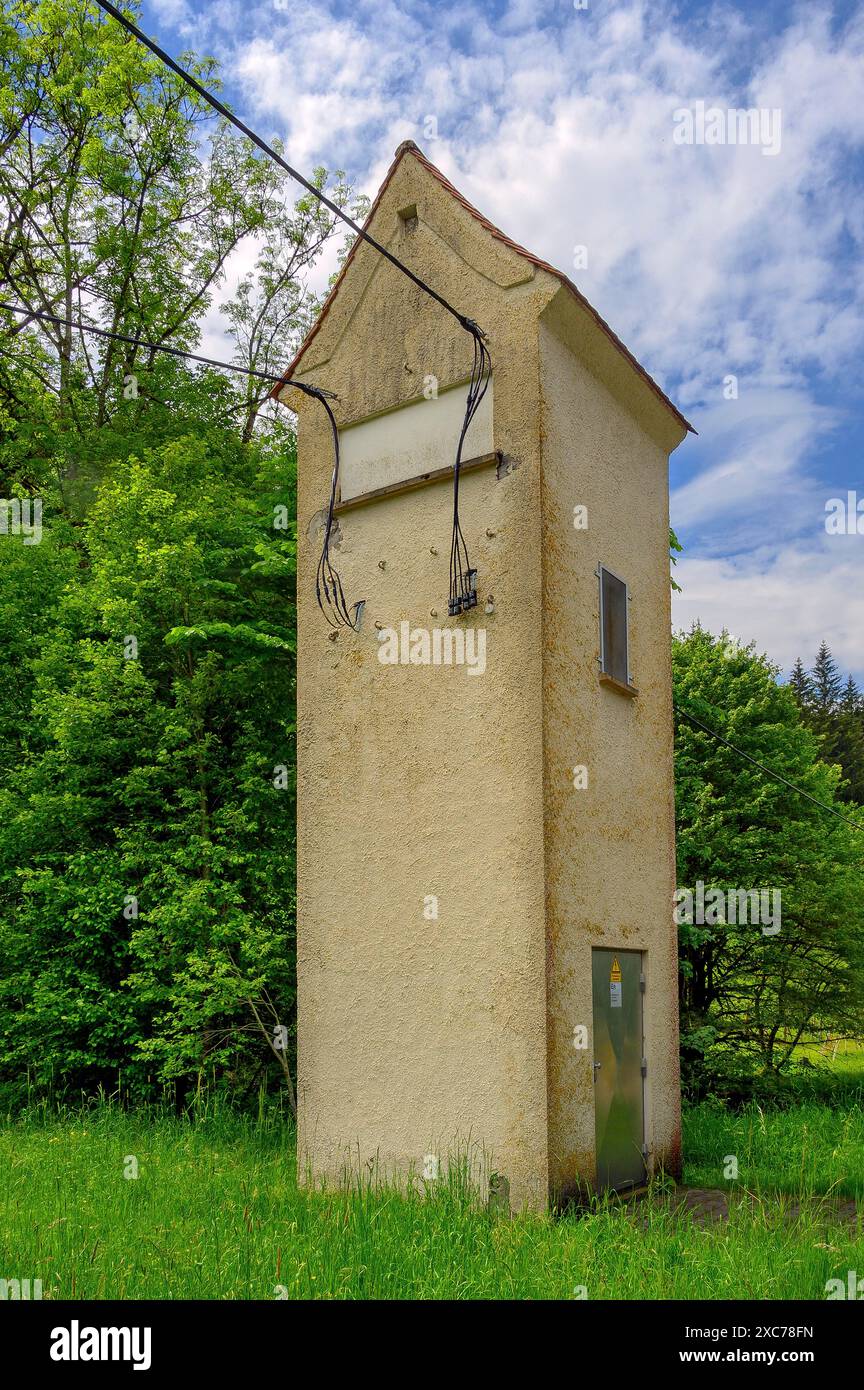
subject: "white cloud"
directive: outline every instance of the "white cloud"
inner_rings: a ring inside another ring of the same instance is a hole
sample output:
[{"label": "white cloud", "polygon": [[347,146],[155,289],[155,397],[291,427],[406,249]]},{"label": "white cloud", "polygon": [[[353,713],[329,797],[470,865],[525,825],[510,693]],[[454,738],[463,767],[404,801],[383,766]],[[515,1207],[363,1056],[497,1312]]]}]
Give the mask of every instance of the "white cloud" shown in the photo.
[{"label": "white cloud", "polygon": [[860,684],[864,678],[864,586],[860,583],[864,558],[864,536],[826,536],[823,531],[822,538],[805,546],[775,550],[769,542],[751,554],[734,560],[680,557],[674,575],[684,591],[673,599],[673,620],[676,628],[687,628],[696,619],[716,635],[724,628],[745,642],[755,640],[759,651],[767,653],[788,675],[798,655],[811,667],[821,640],[826,640],[841,670],[855,673]]},{"label": "white cloud", "polygon": [[[305,171],[320,163],[344,168],[363,190],[373,195],[399,141],[411,135],[471,200],[513,237],[568,273],[696,423],[702,437],[673,457],[673,520],[695,544],[678,569],[689,581],[682,611],[756,636],[785,663],[834,634],[837,658],[861,672],[864,544],[828,547],[819,536],[823,499],[839,489],[819,478],[820,451],[846,427],[846,380],[864,348],[864,198],[849,155],[864,144],[864,104],[861,100],[864,12],[857,12],[842,31],[828,6],[802,6],[773,34],[764,14],[718,5],[684,20],[672,4],[623,3],[580,11],[555,0],[511,0],[498,19],[474,0],[415,7],[389,0],[362,0],[332,13],[325,0],[249,4],[223,0],[196,10],[195,47],[218,52],[235,82],[234,103],[266,134],[283,134],[290,160]],[[699,101],[724,108],[766,105],[782,112],[782,145],[776,158],[750,147],[676,145],[672,138],[674,109]],[[153,0],[157,13],[185,23],[187,0]],[[731,372],[739,378],[739,400],[724,402],[720,383]],[[588,246],[588,269],[572,270],[574,245]],[[423,139],[426,116],[436,117],[440,140]]]},{"label": "white cloud", "polygon": [[190,0],[151,0],[152,7],[156,18],[161,25],[178,29],[192,24],[194,20],[194,8]]},{"label": "white cloud", "polygon": [[[700,426],[712,441],[709,464],[672,491],[671,504],[673,526],[694,529],[702,546],[728,554],[773,537],[776,544],[813,529],[813,517],[821,515],[826,486],[807,468],[808,453],[815,439],[827,435],[838,423],[837,414],[815,404],[804,388],[763,386],[735,400],[720,400],[719,378],[714,392],[719,402],[700,414]],[[673,455],[673,480],[677,470]]]}]

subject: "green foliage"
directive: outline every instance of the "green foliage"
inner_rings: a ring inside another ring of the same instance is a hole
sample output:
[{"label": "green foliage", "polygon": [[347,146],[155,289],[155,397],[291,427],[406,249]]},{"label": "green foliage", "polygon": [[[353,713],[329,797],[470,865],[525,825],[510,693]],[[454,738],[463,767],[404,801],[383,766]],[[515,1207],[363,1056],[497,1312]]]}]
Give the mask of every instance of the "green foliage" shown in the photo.
[{"label": "green foliage", "polygon": [[[235,364],[269,377],[282,370],[318,307],[305,279],[337,222],[308,191],[292,204],[285,177],[88,0],[9,0],[0,16],[0,271],[6,300],[129,335],[124,346],[0,310],[0,496],[42,500],[42,543],[0,535],[0,1092],[12,1106],[34,1087],[59,1093],[120,1083],[126,1095],[143,1096],[170,1079],[181,1097],[204,1076],[245,1097],[263,1081],[290,1086],[294,999],[294,596],[296,540],[294,432],[266,403],[267,381],[195,368],[145,345],[195,347],[233,251],[255,237],[255,263],[224,310]],[[688,1078],[699,1087],[722,1072],[789,1073],[797,1042],[819,1028],[847,1037],[862,1029],[862,838],[682,720],[678,730],[679,883],[782,890],[783,924],[778,938],[723,924],[682,926],[682,1015]],[[852,808],[864,792],[861,694],[841,679],[824,644],[811,675],[798,665],[788,690],[764,661],[697,630],[674,644],[675,693],[683,706],[816,797]],[[313,183],[358,218],[365,211],[342,172],[314,171]],[[183,63],[209,83],[219,82],[214,62],[186,54]],[[671,565],[682,548],[670,531]]]},{"label": "green foliage", "polygon": [[864,801],[864,699],[850,674],[845,685],[827,644],[822,641],[812,671],[806,673],[800,658],[796,661],[789,682],[805,724],[819,736],[822,757],[826,762],[835,763],[842,769],[844,780],[838,794],[844,799],[860,804]]},{"label": "green foliage", "polygon": [[[337,218],[307,193],[292,203],[289,180],[88,0],[11,0],[0,17],[0,275],[4,299],[130,336],[128,346],[0,311],[0,496],[41,500],[42,544],[0,534],[0,1091],[12,1105],[33,1085],[59,1093],[117,1082],[139,1097],[172,1077],[180,1095],[203,1075],[242,1096],[264,1079],[291,1089],[294,988],[294,695],[296,526],[294,429],[266,400],[267,381],[195,367],[145,345],[196,348],[204,314],[223,285],[226,260],[246,238],[256,237],[257,257],[228,310],[229,357],[266,377],[281,372],[318,307],[305,276],[336,229]],[[337,203],[363,212],[343,174],[318,169],[313,181]],[[186,54],[184,65],[217,86],[215,63]]]},{"label": "green foliage", "polygon": [[[68,499],[87,495],[102,458],[138,430],[153,404],[176,414],[189,392],[170,360],[145,344],[195,347],[204,315],[223,284],[227,261],[244,242],[256,237],[257,257],[226,310],[236,363],[255,372],[278,376],[319,305],[306,288],[307,273],[339,225],[337,217],[307,192],[292,203],[295,191],[288,175],[237,132],[182,81],[89,0],[11,0],[0,21],[0,201],[8,212],[0,229],[0,298],[31,310],[52,313],[129,336],[129,345],[94,338],[67,327],[3,313],[7,339],[0,344],[0,398],[15,416],[17,433],[45,461],[53,460]],[[202,391],[185,409],[210,419],[220,404],[248,440],[268,397],[267,383],[250,375],[208,404]],[[339,207],[363,210],[341,170],[331,177],[319,167],[311,180]],[[186,53],[184,67],[206,85],[219,86],[216,63]],[[33,395],[41,388],[45,398],[33,417]],[[129,1],[126,12],[140,20],[140,4]]]},{"label": "green foliage", "polygon": [[0,563],[14,582],[2,585],[0,627],[18,631],[22,609],[34,599],[33,554],[48,589],[38,601],[46,614],[18,655],[26,692],[5,714],[8,727],[22,714],[17,758],[7,742],[0,796],[0,1030],[4,1078],[92,1088],[121,1072],[129,1088],[143,1090],[148,1076],[190,1078],[203,1069],[231,1077],[234,1085],[254,1084],[272,1054],[251,1005],[269,1028],[291,1022],[293,1003],[293,774],[274,786],[276,767],[293,768],[294,608],[289,586],[294,543],[272,528],[273,498],[292,506],[295,458],[238,439],[185,437],[117,463],[74,538],[62,527],[28,553],[14,536],[0,546]]},{"label": "green foliage", "polygon": [[[671,566],[674,567],[677,563],[677,555],[683,552],[683,548],[674,531],[670,526],[669,531],[669,542]],[[673,577],[671,581],[672,590],[676,592],[682,592],[681,587]]]},{"label": "green foliage", "polygon": [[[693,889],[698,882],[723,891],[765,889],[781,893],[782,926],[778,934],[765,934],[757,923],[682,922],[680,930],[682,1050],[685,1080],[698,1091],[729,1070],[750,1073],[782,1071],[790,1066],[797,1043],[815,1032],[829,1030],[839,1036],[859,1036],[864,1028],[864,905],[861,888],[864,865],[864,832],[858,832],[680,717],[676,729],[676,796],[679,887]],[[818,740],[803,723],[791,690],[776,683],[777,671],[764,658],[697,627],[672,643],[676,702],[747,754],[823,803],[849,815],[849,804],[838,801],[841,771],[821,761]]]}]

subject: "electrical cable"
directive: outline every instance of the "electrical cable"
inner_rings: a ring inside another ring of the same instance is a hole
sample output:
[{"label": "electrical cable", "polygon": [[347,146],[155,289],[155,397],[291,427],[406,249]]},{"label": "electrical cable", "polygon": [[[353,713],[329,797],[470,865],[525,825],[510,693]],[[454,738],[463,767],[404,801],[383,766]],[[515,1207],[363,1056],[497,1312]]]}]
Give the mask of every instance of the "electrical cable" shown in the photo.
[{"label": "electrical cable", "polygon": [[[316,595],[323,614],[327,617],[321,595],[322,587],[327,603],[337,615],[337,623],[328,621],[331,627],[345,625],[354,628],[362,600],[353,605],[354,619],[349,612],[340,577],[330,562],[329,548],[338,482],[340,457],[338,427],[328,400],[337,399],[332,392],[291,380],[285,383],[320,401],[327,413],[333,437],[335,460],[332,477],[324,544],[316,575]],[[485,365],[481,351],[476,354],[469,390],[468,416],[460,436],[455,469],[454,525],[451,558],[450,613],[455,613],[476,604],[476,583],[473,589],[473,604],[464,600],[471,595],[471,578],[477,575],[470,568],[458,516],[458,483],[464,437],[488,387],[488,370]],[[281,377],[156,343],[103,329],[57,315],[0,301],[0,309],[27,317],[92,334],[101,338],[151,350],[267,381],[282,381]],[[853,821],[745,752],[673,700],[673,710],[768,775],[857,830],[864,830],[864,825]],[[466,566],[461,565],[463,552]]]},{"label": "electrical cable", "polygon": [[[101,9],[122,25],[130,35],[145,46],[199,95],[209,105],[318,200],[411,281],[451,314],[472,337],[474,345],[474,362],[464,420],[459,440],[454,468],[454,515],[451,554],[449,613],[456,614],[476,605],[476,569],[472,568],[459,521],[458,499],[461,452],[469,426],[487,388],[492,358],[485,344],[485,334],[474,321],[459,311],[284,159],[280,154],[183,68],[163,49],[148,37],[109,0],[95,0]],[[330,563],[329,554],[339,467],[338,434],[336,429],[336,457],[327,522],[318,572],[319,577],[330,574],[337,587],[333,592],[341,595],[341,583]],[[339,626],[346,623],[338,602],[333,602],[333,610]],[[298,385],[295,381],[283,377],[278,379],[281,385]],[[321,599],[320,589],[316,588],[319,605],[327,618]],[[325,582],[325,598],[332,591]],[[355,615],[362,605],[354,604]]]},{"label": "electrical cable", "polygon": [[113,17],[136,39],[143,44],[185,82],[195,90],[198,95],[306,189],[359,236],[373,247],[415,284],[453,315],[465,330],[485,337],[474,321],[461,313],[398,258],[368,233],[335,203],[291,165],[222,102],[204,87],[163,49],[150,39],[109,0],[96,0],[102,10]]},{"label": "electrical cable", "polygon": [[[340,446],[338,428],[333,412],[328,401],[321,395],[320,400],[329,417],[334,445],[334,461],[327,517],[324,530],[324,539],[316,573],[316,595],[319,607],[332,629],[344,625],[356,631],[365,600],[356,601],[349,615],[340,576],[332,565],[329,554],[337,491],[340,461]],[[337,620],[332,622],[325,607],[325,601]],[[322,603],[322,587],[324,592],[324,600]]]},{"label": "electrical cable", "polygon": [[[0,309],[41,321],[46,321],[105,339],[119,342],[150,351],[166,353],[173,356],[273,383],[282,380],[281,376],[206,357],[162,343],[156,343],[42,311],[31,308],[15,306],[6,302],[0,302]],[[316,397],[326,396],[332,399],[337,399],[333,393],[292,381],[287,384]]]},{"label": "electrical cable", "polygon": [[757,760],[739,748],[729,740],[673,701],[673,708],[676,713],[689,720],[716,740],[732,750],[739,756],[755,766],[768,775],[858,831],[864,831],[864,822],[858,823],[845,816],[827,803],[820,800],[799,786]]},{"label": "electrical cable", "polygon": [[[340,578],[330,561],[329,550],[339,471],[339,442],[338,429],[329,400],[337,398],[332,393],[308,384],[292,381],[286,384],[319,401],[327,413],[333,436],[335,456],[325,537],[316,577],[316,594],[320,608],[331,627],[347,626],[355,629],[358,612],[365,601],[353,604],[353,617],[349,612]],[[206,357],[162,344],[154,343],[45,312],[0,302],[0,309],[41,321],[45,321],[110,340],[171,355],[269,382],[277,381],[283,378],[238,365]],[[336,616],[336,623],[328,617],[327,607]]]},{"label": "electrical cable", "polygon": [[467,409],[458,444],[454,473],[453,522],[450,559],[450,586],[448,604],[448,615],[455,616],[477,605],[477,571],[471,565],[459,518],[459,484],[463,445],[470,425],[488,388],[491,363],[485,344],[481,339],[475,339],[474,362],[469,386]]}]

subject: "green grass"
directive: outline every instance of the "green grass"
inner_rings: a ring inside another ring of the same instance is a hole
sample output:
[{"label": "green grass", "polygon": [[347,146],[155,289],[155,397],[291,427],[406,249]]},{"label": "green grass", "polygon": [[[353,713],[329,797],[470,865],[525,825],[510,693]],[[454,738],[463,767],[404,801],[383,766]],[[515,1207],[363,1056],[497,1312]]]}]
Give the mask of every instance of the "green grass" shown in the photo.
[{"label": "green grass", "polygon": [[[795,1197],[828,1195],[864,1198],[864,1110],[859,1105],[843,1109],[805,1102],[791,1109],[763,1109],[754,1104],[732,1113],[708,1101],[684,1112],[684,1139],[686,1159],[685,1181],[698,1186],[722,1187],[735,1186],[766,1194],[784,1193]],[[727,1155],[737,1159],[738,1180],[730,1184],[723,1175]]]},{"label": "green grass", "polygon": [[795,1058],[800,1061],[803,1057],[812,1065],[818,1067],[821,1071],[850,1080],[864,1080],[864,1047],[857,1043],[849,1040],[843,1040],[834,1047],[814,1044],[803,1044],[795,1049]]},{"label": "green grass", "polygon": [[[771,1193],[782,1190],[795,1197],[840,1191],[864,1196],[864,1113],[807,1107],[762,1116],[755,1108],[733,1116],[708,1104],[687,1113],[687,1182],[723,1188],[722,1159],[737,1153],[742,1185],[765,1200],[733,1202],[729,1223],[702,1227],[658,1202],[600,1204],[589,1213],[493,1220],[474,1205],[457,1178],[424,1197],[367,1188],[349,1194],[300,1191],[295,1182],[290,1132],[278,1119],[256,1122],[226,1113],[190,1120],[131,1113],[104,1104],[78,1114],[33,1116],[0,1129],[0,1277],[42,1279],[44,1298],[136,1298],[275,1299],[280,1285],[290,1298],[571,1298],[581,1284],[590,1298],[668,1298],[799,1299],[824,1297],[825,1280],[864,1268],[864,1231],[838,1221],[827,1204],[812,1200],[795,1219]],[[124,1161],[131,1154],[139,1164],[138,1180],[124,1179]]]}]

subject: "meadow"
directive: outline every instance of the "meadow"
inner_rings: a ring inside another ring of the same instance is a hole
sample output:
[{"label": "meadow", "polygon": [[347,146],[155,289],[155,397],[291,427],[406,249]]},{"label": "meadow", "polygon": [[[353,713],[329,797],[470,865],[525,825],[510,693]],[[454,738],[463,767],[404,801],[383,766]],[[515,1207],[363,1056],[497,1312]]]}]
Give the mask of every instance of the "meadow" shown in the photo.
[{"label": "meadow", "polygon": [[[676,1208],[666,1183],[630,1203],[607,1198],[582,1211],[500,1218],[477,1205],[458,1172],[407,1194],[367,1181],[346,1193],[303,1189],[296,1182],[292,1128],[279,1113],[247,1117],[205,1103],[194,1117],[126,1110],[104,1102],[75,1111],[38,1109],[0,1129],[0,1276],[42,1280],[43,1298],[200,1299],[791,1299],[825,1298],[826,1281],[864,1268],[863,1217],[839,1213],[840,1198],[864,1198],[864,1107],[808,1104],[767,1112],[754,1105],[734,1113],[711,1101],[685,1111],[685,1183],[727,1192],[729,1220],[700,1220]],[[738,1179],[724,1179],[729,1156],[736,1156]]]}]

